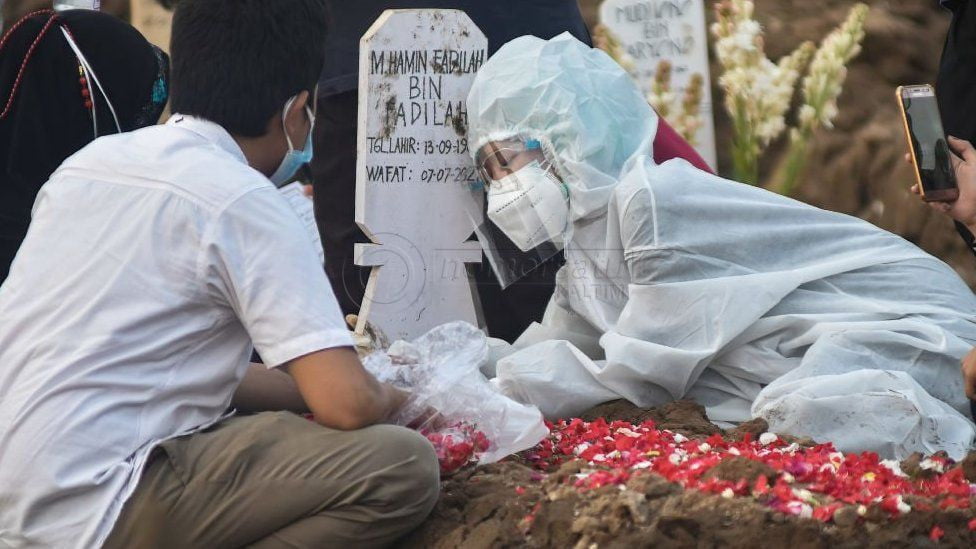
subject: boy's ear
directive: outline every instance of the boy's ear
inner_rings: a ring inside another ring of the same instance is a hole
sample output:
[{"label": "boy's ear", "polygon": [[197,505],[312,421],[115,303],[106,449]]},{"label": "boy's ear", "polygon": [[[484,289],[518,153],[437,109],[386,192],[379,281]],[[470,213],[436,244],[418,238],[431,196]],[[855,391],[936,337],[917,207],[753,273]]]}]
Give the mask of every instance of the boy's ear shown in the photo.
[{"label": "boy's ear", "polygon": [[[306,90],[296,95],[294,100],[290,105],[284,115],[284,127],[289,137],[294,143],[295,147],[302,147],[306,138],[310,121],[308,118],[306,109],[311,99],[311,94]],[[279,128],[281,127],[281,115],[277,114],[271,122],[272,124],[277,123]]]},{"label": "boy's ear", "polygon": [[303,123],[306,119],[306,106],[310,107],[311,94],[306,89],[297,95],[295,101],[291,103],[289,110],[285,115],[285,119],[288,121],[299,121]]}]

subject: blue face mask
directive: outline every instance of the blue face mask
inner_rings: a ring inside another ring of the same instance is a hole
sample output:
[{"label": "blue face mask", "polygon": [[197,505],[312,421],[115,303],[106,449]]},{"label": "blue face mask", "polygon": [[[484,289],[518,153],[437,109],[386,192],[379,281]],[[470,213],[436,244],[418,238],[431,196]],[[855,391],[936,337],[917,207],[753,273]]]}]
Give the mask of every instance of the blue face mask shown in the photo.
[{"label": "blue face mask", "polygon": [[[310,122],[310,127],[307,139],[302,151],[295,150],[287,130],[285,131],[286,139],[288,143],[288,150],[277,170],[271,175],[270,179],[276,187],[281,187],[290,181],[302,166],[311,162],[313,158],[313,143],[314,115],[310,108],[306,107],[306,113]],[[286,104],[283,112],[282,119],[284,126],[284,116],[289,110],[296,98],[292,97]]]}]

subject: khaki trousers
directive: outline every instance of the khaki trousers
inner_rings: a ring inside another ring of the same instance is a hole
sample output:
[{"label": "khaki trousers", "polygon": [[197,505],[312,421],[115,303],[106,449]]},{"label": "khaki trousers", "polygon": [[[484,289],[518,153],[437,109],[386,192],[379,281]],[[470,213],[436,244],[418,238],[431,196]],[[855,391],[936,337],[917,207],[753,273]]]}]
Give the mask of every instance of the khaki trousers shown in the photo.
[{"label": "khaki trousers", "polygon": [[439,495],[438,463],[431,444],[417,433],[398,427],[381,425],[351,432],[334,431],[289,413],[264,413],[255,416],[232,418],[209,430],[165,442],[155,451],[132,498],[126,504],[105,548],[280,548],[380,547],[388,545],[420,524],[429,514]]}]

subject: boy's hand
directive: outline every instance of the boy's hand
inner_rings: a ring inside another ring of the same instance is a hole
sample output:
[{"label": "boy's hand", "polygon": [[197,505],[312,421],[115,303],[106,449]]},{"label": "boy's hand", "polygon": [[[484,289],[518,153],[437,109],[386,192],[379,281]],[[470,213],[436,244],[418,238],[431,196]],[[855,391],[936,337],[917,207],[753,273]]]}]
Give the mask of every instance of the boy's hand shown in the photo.
[{"label": "boy's hand", "polygon": [[[959,198],[953,202],[928,202],[930,207],[965,225],[976,236],[976,150],[970,142],[953,137],[949,137],[949,145],[954,154],[950,156],[959,189]],[[911,192],[917,195],[922,194],[917,184],[911,187]],[[911,163],[910,154],[908,158]]]},{"label": "boy's hand", "polygon": [[976,349],[974,349],[962,360],[962,370],[966,395],[971,400],[976,401]]}]

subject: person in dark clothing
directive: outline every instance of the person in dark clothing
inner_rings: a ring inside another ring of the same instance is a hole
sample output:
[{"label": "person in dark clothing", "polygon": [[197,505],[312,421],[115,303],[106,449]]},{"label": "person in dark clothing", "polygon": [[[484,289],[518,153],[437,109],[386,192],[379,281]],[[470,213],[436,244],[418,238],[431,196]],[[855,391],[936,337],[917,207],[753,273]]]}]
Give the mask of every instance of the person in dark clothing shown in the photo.
[{"label": "person in dark clothing", "polygon": [[947,36],[936,86],[940,108],[943,114],[945,130],[950,135],[972,142],[976,142],[976,76],[976,4],[969,0],[942,0],[941,4],[953,12],[953,18]]},{"label": "person in dark clothing", "polygon": [[[976,6],[970,0],[941,0],[941,4],[952,12],[953,16],[946,40],[936,85],[936,91],[945,130],[948,135],[970,142],[976,142]],[[971,250],[976,254],[976,239],[973,231],[966,226],[964,207],[972,202],[976,209],[976,193],[968,192],[967,180],[959,181],[961,197],[953,205],[935,204],[936,208],[946,213],[955,220],[957,229]]]},{"label": "person in dark clothing", "polygon": [[[135,28],[109,15],[85,10],[71,10],[57,14],[47,9],[15,22],[0,42],[0,284],[6,279],[12,262],[27,233],[34,200],[40,188],[63,161],[97,137],[135,129],[156,123],[167,101],[168,57],[144,39]],[[88,77],[88,69],[79,68],[82,62],[75,45],[96,77]],[[72,45],[61,28],[70,29]]]},{"label": "person in dark clothing", "polygon": [[[976,254],[976,152],[970,143],[976,142],[976,6],[971,0],[940,0],[941,4],[952,12],[953,16],[947,36],[936,85],[936,91],[946,133],[959,139],[950,139],[950,143],[957,156],[953,160],[960,192],[959,198],[953,204],[933,203],[933,207],[951,217],[968,247]],[[972,415],[976,419],[976,349],[962,361],[965,390],[971,401]]]},{"label": "person in dark clothing", "polygon": [[[575,0],[535,0],[531,2],[511,0],[411,0],[399,3],[382,0],[325,0],[331,12],[333,31],[327,39],[326,62],[320,82],[314,141],[316,154],[310,167],[314,186],[316,216],[326,256],[326,270],[345,313],[359,312],[370,269],[356,266],[353,261],[354,243],[369,242],[354,221],[355,208],[359,40],[384,10],[392,8],[449,8],[464,10],[488,37],[490,54],[510,40],[528,34],[548,39],[567,31],[586,43],[590,44],[590,37]],[[532,322],[540,320],[554,289],[555,274],[562,260],[558,256],[529,273],[525,278],[503,291],[487,264],[476,268],[476,278],[485,320],[492,336],[512,341]]]}]

